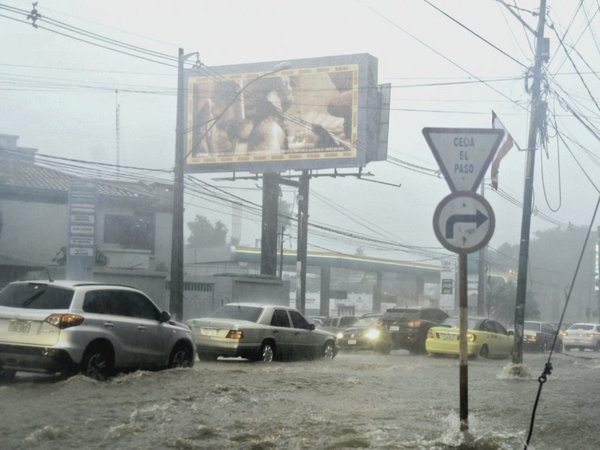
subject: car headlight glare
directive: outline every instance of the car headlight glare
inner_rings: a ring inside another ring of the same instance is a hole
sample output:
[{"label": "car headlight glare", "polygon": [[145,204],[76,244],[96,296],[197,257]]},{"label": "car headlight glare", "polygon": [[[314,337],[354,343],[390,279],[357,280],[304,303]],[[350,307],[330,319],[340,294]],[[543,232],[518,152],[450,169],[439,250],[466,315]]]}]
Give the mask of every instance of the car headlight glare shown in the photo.
[{"label": "car headlight glare", "polygon": [[343,334],[342,332],[338,332],[336,336],[337,336],[338,339],[342,339],[343,338]]},{"label": "car headlight glare", "polygon": [[466,336],[468,342],[475,342],[476,338],[476,335],[472,333],[467,333]]},{"label": "car headlight glare", "polygon": [[371,340],[375,340],[379,338],[381,334],[381,333],[378,329],[372,328],[368,330],[365,335],[366,335],[367,339]]}]

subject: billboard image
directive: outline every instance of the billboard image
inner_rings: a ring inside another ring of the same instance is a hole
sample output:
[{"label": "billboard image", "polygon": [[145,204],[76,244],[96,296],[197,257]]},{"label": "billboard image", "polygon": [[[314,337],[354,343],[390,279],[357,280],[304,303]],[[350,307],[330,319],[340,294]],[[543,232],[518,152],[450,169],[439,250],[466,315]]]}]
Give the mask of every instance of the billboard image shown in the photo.
[{"label": "billboard image", "polygon": [[282,171],[290,169],[313,169],[362,166],[369,160],[368,151],[379,154],[375,148],[379,135],[379,125],[381,94],[377,83],[377,66],[375,58],[364,54],[290,61],[286,64],[264,63],[191,70],[186,73],[186,93],[185,136],[186,172],[230,171],[243,170],[259,173],[267,171]]}]

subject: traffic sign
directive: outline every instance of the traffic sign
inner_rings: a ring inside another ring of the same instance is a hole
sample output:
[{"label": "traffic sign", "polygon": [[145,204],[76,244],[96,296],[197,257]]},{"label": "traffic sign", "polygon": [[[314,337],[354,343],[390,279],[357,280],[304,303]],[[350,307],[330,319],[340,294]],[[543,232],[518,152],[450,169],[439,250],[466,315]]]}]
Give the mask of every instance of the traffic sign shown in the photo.
[{"label": "traffic sign", "polygon": [[484,247],[490,240],[495,228],[495,218],[493,210],[487,200],[482,196],[470,191],[458,191],[447,196],[438,204],[433,217],[433,227],[437,238],[444,247],[456,253],[471,253]]},{"label": "traffic sign", "polygon": [[463,191],[475,191],[482,179],[497,150],[504,135],[504,130],[500,129],[470,128],[433,128],[425,127],[422,131],[427,142],[452,192]]}]

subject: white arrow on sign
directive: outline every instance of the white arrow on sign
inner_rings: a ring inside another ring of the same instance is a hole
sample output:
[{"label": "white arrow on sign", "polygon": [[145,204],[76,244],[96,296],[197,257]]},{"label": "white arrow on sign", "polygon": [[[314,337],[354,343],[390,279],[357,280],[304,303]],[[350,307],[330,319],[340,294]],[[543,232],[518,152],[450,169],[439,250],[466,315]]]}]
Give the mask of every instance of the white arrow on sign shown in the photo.
[{"label": "white arrow on sign", "polygon": [[495,217],[492,208],[484,197],[471,191],[458,191],[450,194],[442,200],[435,210],[433,219],[434,231],[441,244],[446,248],[457,253],[471,253],[485,246],[492,236],[495,228]]},{"label": "white arrow on sign", "polygon": [[425,127],[422,131],[425,138],[452,192],[463,191],[475,191],[480,183],[499,146],[504,134],[504,130],[500,129],[466,128],[433,128]]}]

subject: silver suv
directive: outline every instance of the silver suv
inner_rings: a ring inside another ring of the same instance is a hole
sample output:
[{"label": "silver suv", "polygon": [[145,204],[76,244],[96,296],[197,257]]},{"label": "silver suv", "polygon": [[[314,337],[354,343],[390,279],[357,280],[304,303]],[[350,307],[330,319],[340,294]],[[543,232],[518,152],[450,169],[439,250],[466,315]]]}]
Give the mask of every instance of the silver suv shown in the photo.
[{"label": "silver suv", "polygon": [[12,379],[17,371],[72,374],[79,373],[100,380],[106,379],[117,371],[179,367],[190,367],[194,364],[195,350],[190,329],[186,325],[172,321],[168,312],[160,310],[144,293],[131,287],[89,282],[54,281],[20,281],[8,284],[0,293],[0,379]]}]

